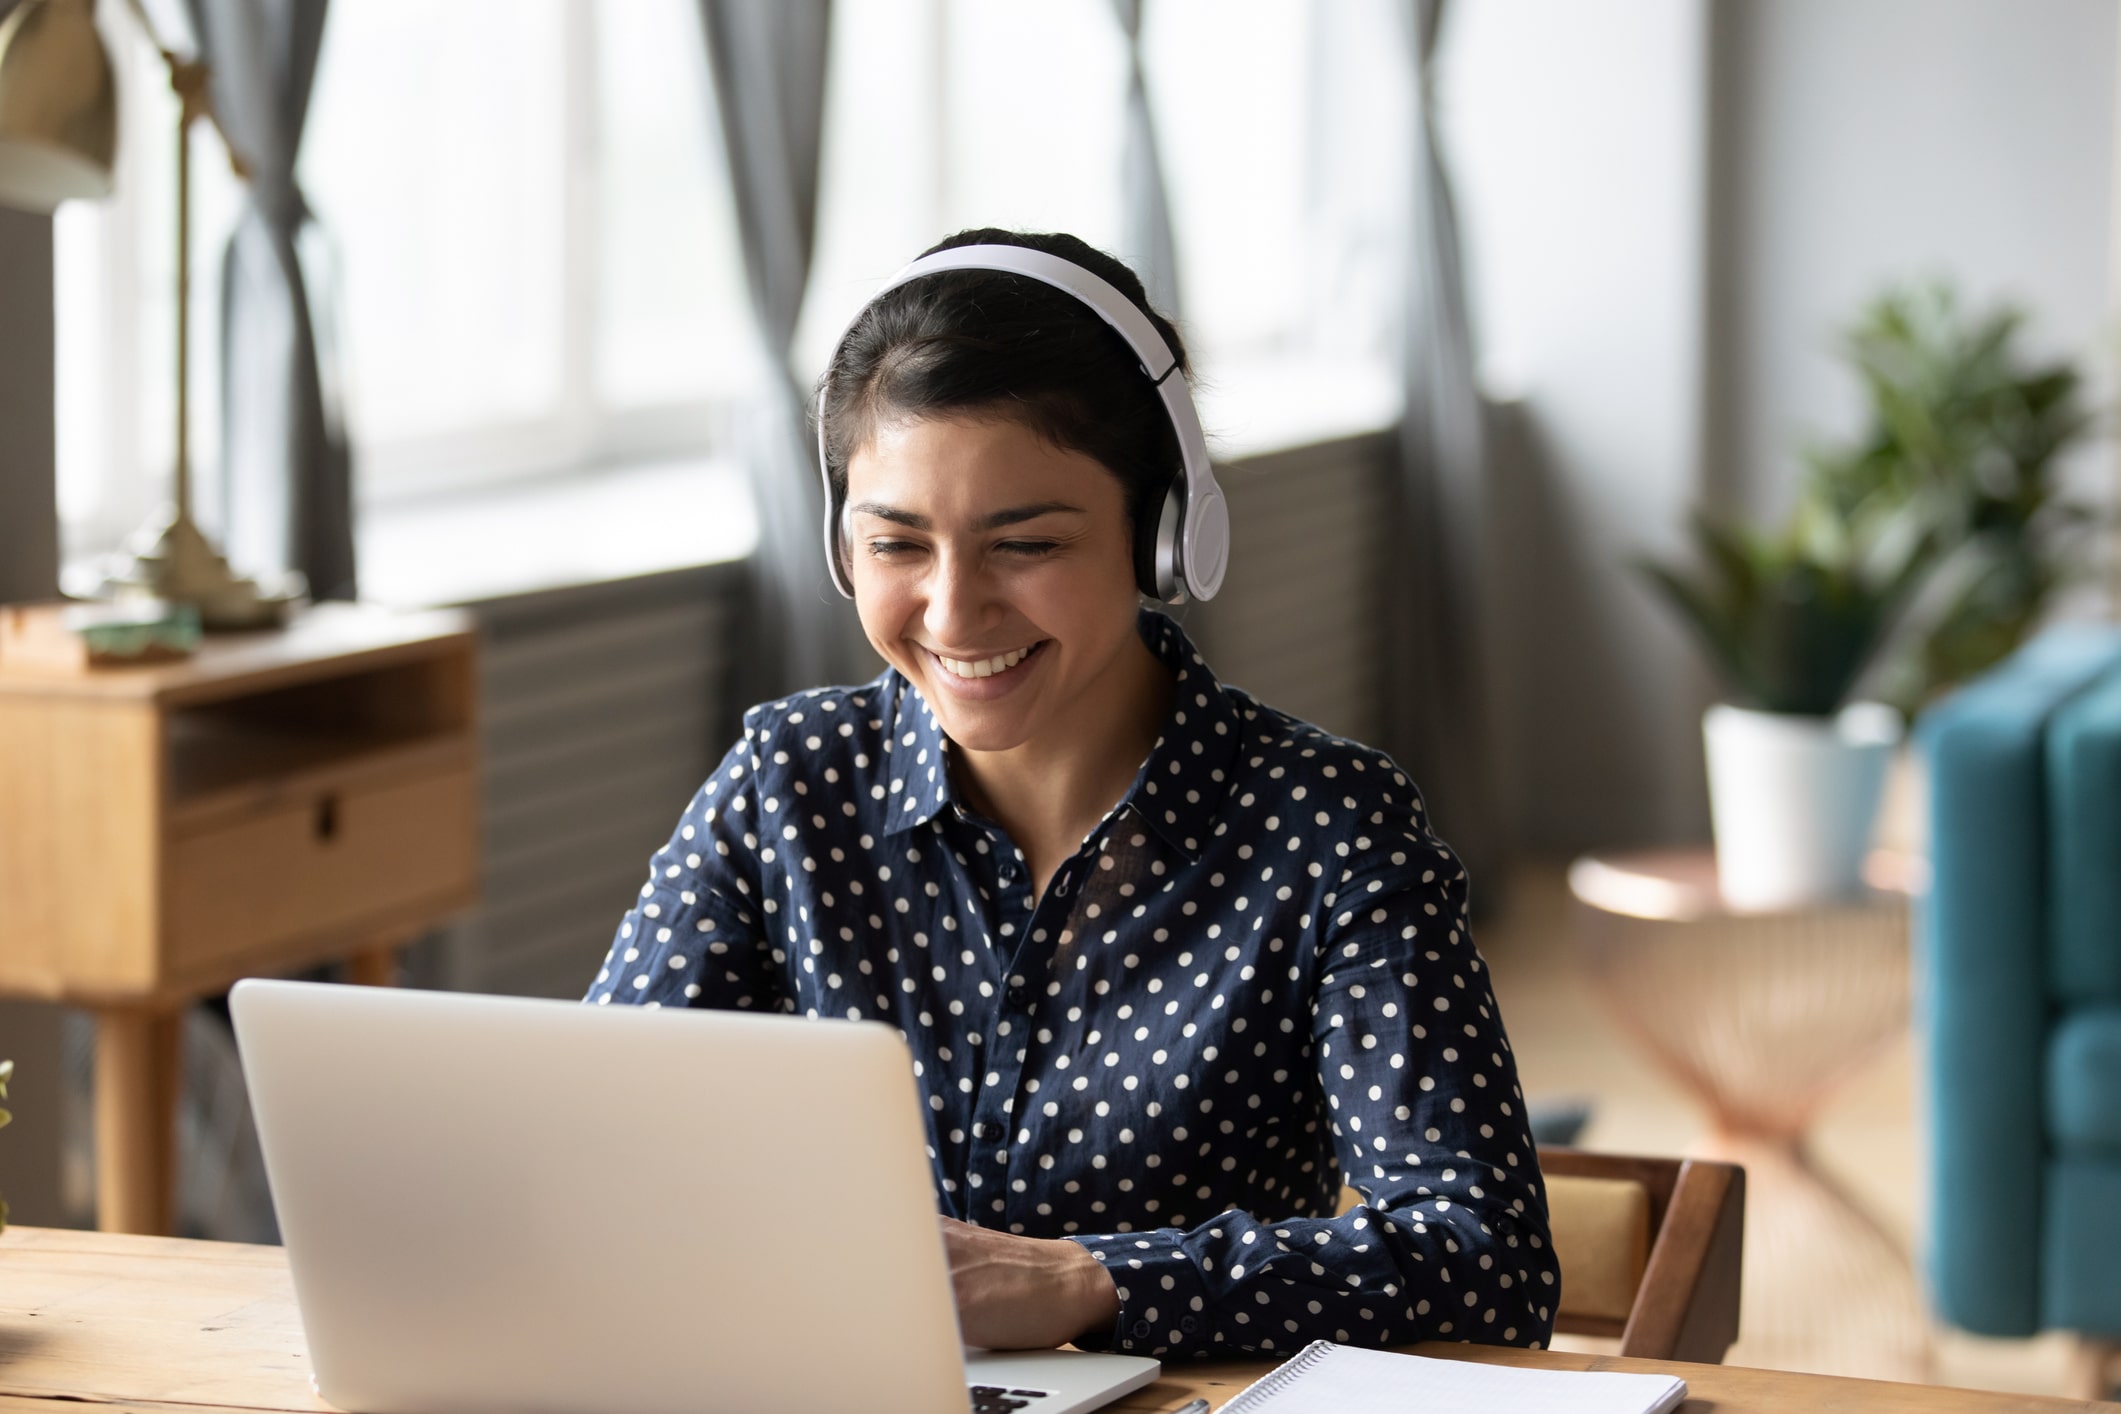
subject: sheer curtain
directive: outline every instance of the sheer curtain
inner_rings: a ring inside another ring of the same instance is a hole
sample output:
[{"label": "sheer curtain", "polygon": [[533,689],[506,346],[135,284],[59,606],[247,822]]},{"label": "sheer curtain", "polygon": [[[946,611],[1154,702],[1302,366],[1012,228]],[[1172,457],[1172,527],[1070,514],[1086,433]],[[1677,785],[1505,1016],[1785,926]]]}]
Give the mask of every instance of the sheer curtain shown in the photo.
[{"label": "sheer curtain", "polygon": [[754,615],[741,689],[749,700],[809,687],[864,679],[875,671],[853,611],[832,588],[822,558],[823,495],[805,415],[805,396],[793,369],[792,348],[809,276],[816,236],[821,143],[832,0],[702,0],[701,6],[752,309],[767,367],[763,390],[745,418],[740,444],[759,510],[759,542],[752,561]]},{"label": "sheer curtain", "polygon": [[1437,133],[1434,62],[1447,0],[1402,0],[1403,38],[1413,91],[1415,136],[1405,314],[1405,413],[1400,435],[1395,536],[1403,550],[1386,600],[1392,650],[1387,656],[1387,746],[1423,786],[1436,826],[1478,878],[1500,864],[1474,576],[1482,532],[1485,461],[1484,407],[1478,390],[1457,216]]},{"label": "sheer curtain", "polygon": [[1128,63],[1125,143],[1122,168],[1124,256],[1142,276],[1152,307],[1176,321],[1180,312],[1180,290],[1169,200],[1163,173],[1156,130],[1148,102],[1142,54],[1142,26],[1147,0],[1110,0],[1125,37]]},{"label": "sheer curtain", "polygon": [[332,284],[327,247],[294,176],[326,21],[327,0],[277,5],[259,0],[188,0],[194,32],[212,75],[211,100],[225,132],[250,169],[250,181],[224,256],[222,306],[224,549],[240,572],[300,570],[318,599],[351,599],[356,593],[350,456],[336,394],[328,304]]}]

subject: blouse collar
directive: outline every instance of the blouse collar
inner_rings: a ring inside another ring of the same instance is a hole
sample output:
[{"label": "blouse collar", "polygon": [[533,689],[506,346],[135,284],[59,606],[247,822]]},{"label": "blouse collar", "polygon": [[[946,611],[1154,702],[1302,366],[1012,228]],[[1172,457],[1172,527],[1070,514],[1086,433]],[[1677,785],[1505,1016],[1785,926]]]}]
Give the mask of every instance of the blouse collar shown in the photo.
[{"label": "blouse collar", "polygon": [[[1196,862],[1215,828],[1216,811],[1228,791],[1232,765],[1240,747],[1242,713],[1177,623],[1159,611],[1143,608],[1137,623],[1144,642],[1172,672],[1175,682],[1170,712],[1162,731],[1120,804],[1130,808],[1173,848]],[[963,808],[947,769],[949,743],[930,704],[902,677],[898,677],[884,786],[889,820],[884,832],[889,836],[927,823],[947,809]]]}]

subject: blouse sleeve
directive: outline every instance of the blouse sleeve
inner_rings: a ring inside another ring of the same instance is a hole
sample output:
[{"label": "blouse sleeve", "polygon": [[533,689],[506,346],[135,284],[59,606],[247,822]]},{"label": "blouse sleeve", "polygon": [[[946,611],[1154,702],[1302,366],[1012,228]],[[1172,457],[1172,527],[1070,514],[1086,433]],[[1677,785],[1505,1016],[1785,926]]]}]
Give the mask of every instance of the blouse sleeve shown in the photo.
[{"label": "blouse sleeve", "polygon": [[1320,1338],[1377,1347],[1438,1339],[1539,1346],[1549,1340],[1559,1288],[1542,1185],[1515,1069],[1484,963],[1466,925],[1464,872],[1448,849],[1427,832],[1417,802],[1398,830],[1371,816],[1382,841],[1344,872],[1319,930],[1311,1041],[1340,1172],[1364,1201],[1343,1215],[1280,1220],[1232,1210],[1199,1226],[1079,1239],[1112,1273],[1122,1304],[1112,1346],[1171,1358],[1228,1352],[1285,1353]]},{"label": "blouse sleeve", "polygon": [[786,1005],[766,918],[775,905],[764,889],[762,846],[754,828],[754,777],[759,768],[767,729],[758,708],[747,716],[745,732],[688,804],[669,841],[654,853],[637,899],[621,921],[606,958],[584,999],[590,1003],[776,1010]]}]

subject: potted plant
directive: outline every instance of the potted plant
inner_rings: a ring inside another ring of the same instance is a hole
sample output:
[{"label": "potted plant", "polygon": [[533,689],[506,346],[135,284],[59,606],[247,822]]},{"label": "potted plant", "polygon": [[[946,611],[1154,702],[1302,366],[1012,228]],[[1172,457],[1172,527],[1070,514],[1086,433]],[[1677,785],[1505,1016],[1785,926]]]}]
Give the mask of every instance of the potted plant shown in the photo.
[{"label": "potted plant", "polygon": [[1948,287],[1935,285],[1889,293],[1868,308],[1849,336],[1848,350],[1870,397],[1869,427],[1852,447],[1812,454],[1794,511],[1782,526],[1762,532],[1696,515],[1697,564],[1640,566],[1706,646],[1731,698],[1706,712],[1704,734],[1720,884],[1729,903],[1750,910],[1793,907],[1858,892],[1886,769],[1903,721],[1944,690],[2000,660],[2029,634],[2055,590],[2076,574],[2089,514],[2058,496],[2056,460],[2090,423],[2079,401],[2080,377],[2067,365],[2028,366],[2015,346],[2023,315],[2008,309],[1969,320]]},{"label": "potted plant", "polygon": [[1855,892],[1888,761],[1902,729],[1898,712],[1880,703],[1851,703],[1854,689],[1934,563],[1933,543],[1904,522],[1888,522],[1861,533],[1804,513],[1781,531],[1761,535],[1698,516],[1692,523],[1703,564],[1692,572],[1650,563],[1644,569],[1699,634],[1733,699],[1708,708],[1703,725],[1720,887],[1732,906],[1752,910],[1790,907]]},{"label": "potted plant", "polygon": [[2031,634],[2056,591],[2082,575],[2093,514],[2060,494],[2059,461],[2092,425],[2079,373],[2070,363],[2032,363],[2018,348],[2025,314],[2009,306],[1969,316],[1948,284],[1930,284],[1890,293],[1870,306],[1847,335],[1847,352],[1866,390],[1872,416],[1865,436],[1845,450],[1812,457],[1810,494],[1822,514],[1843,520],[1902,515],[1926,520],[1936,541],[1935,579],[1877,673],[1877,692],[1912,717],[1937,696],[2002,660]]}]

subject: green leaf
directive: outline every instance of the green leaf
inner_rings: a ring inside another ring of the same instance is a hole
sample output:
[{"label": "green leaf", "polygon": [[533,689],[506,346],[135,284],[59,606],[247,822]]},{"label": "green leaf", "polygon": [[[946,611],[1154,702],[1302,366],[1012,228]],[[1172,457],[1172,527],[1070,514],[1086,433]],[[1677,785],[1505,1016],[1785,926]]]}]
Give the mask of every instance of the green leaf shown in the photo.
[{"label": "green leaf", "polygon": [[1869,404],[1867,426],[1849,445],[1808,449],[1796,504],[1785,523],[1766,531],[1693,517],[1694,564],[1637,564],[1698,637],[1736,697],[1774,710],[1830,712],[1862,682],[1876,681],[1898,705],[1912,709],[1996,662],[2032,632],[2057,587],[2082,575],[2095,517],[2058,493],[2058,459],[2094,426],[2079,371],[2069,363],[2029,361],[2020,349],[2026,314],[2010,305],[1971,314],[1948,283],[1934,280],[1891,288],[1859,312],[1842,346]]}]

